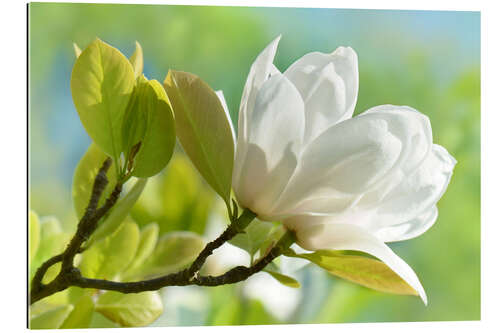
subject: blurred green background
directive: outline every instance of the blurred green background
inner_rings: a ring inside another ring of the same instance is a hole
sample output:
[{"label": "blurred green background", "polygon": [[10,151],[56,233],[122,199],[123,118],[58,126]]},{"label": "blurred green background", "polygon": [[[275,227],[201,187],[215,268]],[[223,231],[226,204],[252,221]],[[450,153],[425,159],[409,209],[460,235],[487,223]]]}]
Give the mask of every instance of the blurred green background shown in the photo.
[{"label": "blurred green background", "polygon": [[[73,231],[76,221],[71,202],[71,184],[74,168],[90,143],[72,103],[69,82],[74,59],[72,43],[76,42],[82,49],[97,36],[118,48],[128,57],[133,52],[135,39],[140,42],[144,50],[146,76],[163,82],[169,68],[196,73],[216,90],[223,89],[235,125],[242,90],[250,65],[258,53],[277,35],[283,34],[274,64],[283,72],[294,60],[311,51],[331,52],[339,45],[353,46],[359,57],[360,85],[356,114],[378,104],[409,105],[428,115],[433,127],[434,141],[446,147],[458,162],[448,190],[438,205],[440,213],[436,225],[419,238],[390,245],[418,274],[430,299],[427,307],[416,297],[387,295],[335,279],[322,270],[309,266],[291,272],[302,284],[301,290],[283,287],[258,275],[235,286],[166,288],[162,291],[166,311],[152,326],[186,325],[363,322],[451,320],[480,320],[480,13],[473,12],[355,10],[229,7],[30,3],[29,8],[30,205],[40,216],[55,215],[62,221],[66,230]],[[170,166],[148,186],[132,215],[141,225],[154,220],[162,223],[162,231],[190,229],[212,239],[219,229],[209,228],[210,220],[220,215],[220,202],[178,151],[179,162]]]}]

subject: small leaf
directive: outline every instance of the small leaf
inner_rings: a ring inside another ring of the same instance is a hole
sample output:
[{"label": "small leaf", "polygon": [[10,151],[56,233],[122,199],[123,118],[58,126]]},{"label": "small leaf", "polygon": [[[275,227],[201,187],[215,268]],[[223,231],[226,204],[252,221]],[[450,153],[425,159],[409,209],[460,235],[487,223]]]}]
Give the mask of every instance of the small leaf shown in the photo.
[{"label": "small leaf", "polygon": [[30,211],[29,214],[29,262],[31,262],[37,251],[39,245],[40,239],[40,227],[39,220],[37,215],[34,211]]},{"label": "small leaf", "polygon": [[146,277],[159,276],[177,271],[187,266],[194,260],[204,247],[204,240],[198,235],[191,232],[180,231],[166,234],[159,240],[153,253],[143,264],[140,271],[140,277]]},{"label": "small leaf", "polygon": [[236,246],[248,252],[253,257],[258,250],[261,246],[268,238],[271,234],[275,228],[274,224],[267,222],[263,222],[258,220],[254,220],[245,230],[244,232],[239,234],[229,241],[231,244]]},{"label": "small leaf", "polygon": [[114,233],[97,242],[82,254],[82,258],[79,267],[83,276],[90,278],[113,279],[120,272],[129,265],[135,254],[139,241],[139,229],[135,223],[126,222],[121,225]]},{"label": "small leaf", "polygon": [[102,294],[96,303],[96,311],[113,321],[118,323],[123,326],[128,327],[146,326],[152,323],[160,316],[163,311],[163,306],[160,295],[155,291],[151,291],[134,294],[124,294],[112,291],[109,291]]},{"label": "small leaf", "polygon": [[134,72],[132,66],[125,56],[115,48],[96,38],[80,55],[74,65],[71,77],[71,90],[75,106],[81,121],[87,132],[94,142],[107,154],[113,157],[116,162],[122,149],[121,142],[123,116],[135,83]]},{"label": "small leaf", "polygon": [[184,149],[197,169],[214,190],[224,199],[226,205],[230,205],[230,195],[234,153],[234,142],[230,122],[219,99],[214,91],[203,81],[198,77],[190,73],[170,70],[165,80],[164,85],[175,115],[176,133]]},{"label": "small leaf", "polygon": [[116,323],[110,320],[101,314],[97,312],[93,311],[92,317],[91,321],[89,325],[89,328],[119,328],[120,326]]},{"label": "small leaf", "polygon": [[48,311],[32,317],[30,321],[30,329],[56,329],[60,327],[73,309],[73,305],[69,304],[67,305],[59,306],[53,309]]},{"label": "small leaf", "polygon": [[[104,161],[108,157],[96,144],[92,143],[77,165],[73,178],[72,191],[73,203],[78,220],[83,216],[90,199],[93,185],[96,176]],[[117,177],[115,168],[111,167],[107,172],[108,184],[100,198],[99,205],[103,204],[112,191],[117,182]]]},{"label": "small leaf", "polygon": [[286,286],[293,288],[298,288],[300,287],[300,283],[298,281],[291,277],[277,272],[266,269],[263,271],[269,274],[279,282]]},{"label": "small leaf", "polygon": [[122,198],[118,201],[109,214],[109,215],[104,221],[98,228],[92,236],[91,240],[89,241],[89,245],[93,244],[93,242],[103,238],[114,232],[126,218],[133,206],[140,196],[145,187],[147,183],[148,179],[138,179],[128,193]]},{"label": "small leaf", "polygon": [[[38,268],[41,264],[53,256],[61,253],[69,240],[71,236],[67,233],[64,233],[57,218],[49,216],[50,217],[44,217],[40,219],[40,239],[37,251],[30,264],[30,282]],[[55,269],[57,274],[57,268],[52,268],[48,274],[54,274],[54,269]]]},{"label": "small leaf", "polygon": [[338,251],[322,250],[311,253],[297,254],[293,252],[294,251],[290,249],[284,254],[288,256],[306,259],[316,264],[336,276],[372,289],[384,292],[405,295],[418,295],[418,293],[384,263],[375,259],[362,256],[349,255],[345,255]]},{"label": "small leaf", "polygon": [[75,43],[73,43],[73,47],[75,55],[75,56],[77,59],[80,55],[82,51],[81,50],[77,44]]},{"label": "small leaf", "polygon": [[145,134],[148,121],[149,106],[148,99],[149,85],[147,79],[142,75],[137,78],[136,83],[123,117],[122,132],[122,146],[126,157],[130,155],[130,150],[142,140]]},{"label": "small leaf", "polygon": [[94,310],[94,303],[91,296],[85,293],[74,306],[74,308],[62,325],[61,328],[65,329],[72,328],[88,328],[90,324]]},{"label": "small leaf", "polygon": [[148,83],[148,89],[142,102],[147,106],[147,125],[145,134],[141,142],[140,149],[136,156],[134,170],[132,174],[137,177],[150,177],[161,171],[168,163],[172,155],[176,140],[175,131],[175,124],[173,112],[164,89],[158,81],[151,79]]},{"label": "small leaf", "polygon": [[132,66],[134,71],[135,77],[139,77],[142,74],[143,70],[143,51],[141,45],[136,41],[135,43],[136,47],[134,52],[130,58],[129,60]]},{"label": "small leaf", "polygon": [[135,257],[125,273],[124,274],[124,280],[128,280],[126,277],[130,275],[130,273],[139,268],[144,262],[153,252],[155,248],[158,239],[159,229],[158,225],[155,223],[151,223],[143,228],[141,231],[139,245]]}]

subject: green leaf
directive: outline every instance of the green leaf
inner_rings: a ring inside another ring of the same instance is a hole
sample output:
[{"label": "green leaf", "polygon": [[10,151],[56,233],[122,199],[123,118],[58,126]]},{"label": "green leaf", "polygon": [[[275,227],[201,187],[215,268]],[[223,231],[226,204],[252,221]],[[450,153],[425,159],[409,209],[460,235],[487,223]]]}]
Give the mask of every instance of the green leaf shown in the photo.
[{"label": "green leaf", "polygon": [[268,269],[264,269],[264,273],[265,272],[269,274],[279,282],[286,286],[293,288],[300,288],[300,284],[298,281],[291,277]]},{"label": "green leaf", "polygon": [[152,323],[160,316],[163,311],[163,305],[159,293],[155,291],[151,291],[134,294],[124,294],[112,291],[108,291],[101,295],[96,303],[96,311],[113,321],[118,323],[123,326],[128,327],[146,326]]},{"label": "green leaf", "polygon": [[30,329],[56,329],[60,327],[73,309],[73,305],[69,304],[60,306],[48,311],[32,317],[30,321]]},{"label": "green leaf", "polygon": [[137,177],[150,177],[161,171],[168,163],[172,155],[176,140],[175,131],[175,124],[173,112],[164,89],[158,81],[151,79],[148,83],[148,88],[140,103],[146,108],[147,120],[147,127],[138,152],[135,161],[134,169],[132,174]]},{"label": "green leaf", "polygon": [[246,251],[250,254],[252,258],[262,245],[268,238],[275,229],[276,227],[273,223],[258,221],[260,220],[255,220],[251,222],[244,232],[239,234],[228,242],[233,245],[238,247]]},{"label": "green leaf", "polygon": [[120,326],[116,323],[110,320],[101,314],[97,312],[93,311],[92,318],[90,323],[89,328],[119,328]]},{"label": "green leaf", "polygon": [[132,66],[134,71],[135,77],[139,77],[142,74],[143,70],[143,51],[141,45],[136,41],[135,43],[136,47],[134,52],[130,58],[129,60]]},{"label": "green leaf", "polygon": [[147,183],[148,179],[138,179],[128,193],[115,204],[108,216],[101,225],[100,225],[92,236],[90,242],[89,240],[89,245],[96,241],[105,237],[114,232],[126,218],[133,206],[140,196],[145,187]]},{"label": "green leaf", "polygon": [[[63,232],[59,222],[55,217],[50,216],[48,217],[44,217],[40,219],[40,239],[37,251],[30,264],[30,282],[37,268],[48,259],[57,254],[61,253],[71,237],[68,233]],[[58,271],[57,268],[52,268],[47,272],[47,276],[49,277]],[[43,280],[46,281],[47,277]]]},{"label": "green leaf", "polygon": [[170,70],[165,80],[164,85],[175,115],[176,133],[184,149],[197,169],[214,190],[224,199],[226,205],[230,205],[230,195],[234,153],[234,140],[229,119],[216,93],[203,81],[198,77],[190,73]]},{"label": "green leaf", "polygon": [[363,256],[347,255],[343,254],[339,251],[322,250],[311,253],[297,254],[293,252],[294,251],[290,249],[284,254],[288,256],[306,259],[316,264],[326,270],[331,274],[336,276],[372,289],[384,292],[405,295],[413,295],[418,296],[418,293],[384,263],[375,259],[370,258]]},{"label": "green leaf", "polygon": [[77,59],[80,55],[82,51],[81,50],[77,44],[75,43],[73,43],[73,47],[75,55],[75,56]]},{"label": "green leaf", "polygon": [[121,145],[122,141],[121,136],[123,115],[129,101],[135,82],[133,67],[128,60],[120,51],[97,38],[80,54],[74,65],[71,77],[71,90],[75,106],[81,121],[87,132],[94,142],[107,154],[113,157],[116,162],[122,149]]},{"label": "green leaf", "polygon": [[141,74],[136,81],[136,86],[135,86],[128,104],[123,117],[122,132],[122,146],[125,153],[126,160],[128,161],[130,157],[129,156],[135,145],[137,145],[143,138],[145,134],[148,121],[147,117],[148,117],[150,103],[148,103],[148,91],[149,85],[147,79]]},{"label": "green leaf", "polygon": [[94,310],[94,303],[91,296],[85,293],[74,306],[73,310],[66,319],[60,328],[66,329],[71,328],[88,328],[90,324]]},{"label": "green leaf", "polygon": [[[90,199],[93,185],[96,176],[104,161],[108,157],[96,144],[92,143],[77,165],[73,178],[72,191],[73,203],[78,220],[83,216]],[[108,183],[99,201],[99,206],[103,204],[112,191],[117,182],[117,177],[115,168],[110,168],[107,173]]]},{"label": "green leaf", "polygon": [[96,243],[83,253],[79,267],[83,276],[90,278],[114,279],[116,275],[128,266],[135,255],[139,242],[139,229],[135,223],[126,222],[121,225],[114,233]]},{"label": "green leaf", "polygon": [[37,251],[39,245],[40,239],[40,227],[39,220],[37,215],[34,211],[30,211],[29,214],[29,262],[31,262]]},{"label": "green leaf", "polygon": [[124,280],[127,280],[131,273],[135,270],[139,269],[144,262],[153,252],[155,248],[158,239],[159,229],[158,225],[155,223],[151,223],[143,228],[141,231],[139,245],[135,257],[125,273],[123,274]]},{"label": "green leaf", "polygon": [[204,247],[204,240],[198,235],[191,232],[180,231],[166,234],[160,238],[153,253],[143,264],[140,271],[140,277],[149,277],[158,276],[175,272],[187,266],[194,260]]}]

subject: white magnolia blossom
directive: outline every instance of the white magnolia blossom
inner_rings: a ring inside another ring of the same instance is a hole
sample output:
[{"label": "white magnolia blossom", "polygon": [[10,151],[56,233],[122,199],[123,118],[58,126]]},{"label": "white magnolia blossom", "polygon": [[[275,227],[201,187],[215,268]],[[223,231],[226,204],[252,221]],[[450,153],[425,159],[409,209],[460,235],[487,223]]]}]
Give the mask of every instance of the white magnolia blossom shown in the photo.
[{"label": "white magnolia blossom", "polygon": [[448,185],[456,161],[443,147],[433,144],[431,126],[427,116],[407,106],[382,105],[374,107],[353,118],[358,91],[358,73],[357,54],[349,47],[340,47],[330,54],[315,52],[304,55],[282,73],[272,64],[279,40],[279,36],[260,53],[251,67],[244,89],[239,112],[237,144],[232,184],[239,204],[255,212],[261,220],[282,221],[286,227],[296,232],[297,243],[306,250],[330,249],[335,250],[356,250],[371,254],[384,262],[418,292],[425,303],[425,292],[414,271],[384,243],[403,240],[418,236],[430,228],[437,218],[436,204]]}]

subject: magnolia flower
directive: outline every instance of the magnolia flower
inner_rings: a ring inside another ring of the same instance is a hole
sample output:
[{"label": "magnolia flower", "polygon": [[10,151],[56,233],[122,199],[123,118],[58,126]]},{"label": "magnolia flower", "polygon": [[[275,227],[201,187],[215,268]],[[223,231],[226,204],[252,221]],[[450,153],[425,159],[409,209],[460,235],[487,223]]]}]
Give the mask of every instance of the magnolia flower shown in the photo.
[{"label": "magnolia flower", "polygon": [[239,112],[237,144],[233,176],[233,189],[240,205],[256,213],[259,219],[266,221],[282,221],[285,226],[296,233],[298,245],[307,250],[331,249],[336,250],[356,250],[371,254],[384,262],[418,292],[425,303],[425,292],[414,271],[384,243],[415,238],[430,228],[437,218],[436,204],[448,185],[456,161],[443,147],[433,144],[431,126],[427,116],[408,106],[383,105],[374,107],[352,118],[358,91],[358,75],[357,54],[349,47],[340,47],[330,54],[315,52],[304,55],[282,73],[272,64],[279,40],[279,36],[260,53],[251,67],[244,89]]}]

